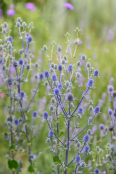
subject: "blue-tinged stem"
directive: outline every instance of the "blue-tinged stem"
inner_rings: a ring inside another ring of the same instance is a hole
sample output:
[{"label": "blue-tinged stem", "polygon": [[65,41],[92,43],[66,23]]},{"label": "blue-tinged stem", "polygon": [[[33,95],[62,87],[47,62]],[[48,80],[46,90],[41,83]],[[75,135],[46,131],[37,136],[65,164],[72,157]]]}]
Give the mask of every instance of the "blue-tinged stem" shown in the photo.
[{"label": "blue-tinged stem", "polygon": [[62,141],[58,138],[59,137],[55,135],[57,134],[55,134],[50,126],[50,125],[47,119],[46,120],[48,125],[51,132],[53,132],[54,136],[60,141],[58,142],[62,142],[61,143],[65,148],[65,146]]},{"label": "blue-tinged stem", "polygon": [[[66,112],[64,107],[60,106],[62,105],[59,101],[59,100],[55,94],[55,97],[59,105],[63,112],[65,116],[67,116],[67,112]],[[53,91],[52,85],[50,83],[48,77],[47,79],[52,91]]]},{"label": "blue-tinged stem", "polygon": [[96,114],[97,113],[95,113],[89,124],[81,131],[70,140],[73,140],[81,133],[88,127],[93,120]]},{"label": "blue-tinged stem", "polygon": [[26,111],[28,111],[29,108],[31,103],[32,103],[33,100],[36,94],[41,83],[42,82],[40,82],[32,98],[31,99],[31,100],[27,107]]},{"label": "blue-tinged stem", "polygon": [[83,95],[83,96],[78,105],[71,115],[72,117],[74,114],[80,106],[87,94],[89,90],[89,89],[88,87],[86,91]]},{"label": "blue-tinged stem", "polygon": [[[82,152],[84,148],[86,143],[84,143],[79,153],[78,154],[78,155]],[[75,159],[74,157],[72,161],[71,159],[71,161],[68,165],[69,167],[70,165]],[[77,156],[77,155],[76,154],[76,156]]]},{"label": "blue-tinged stem", "polygon": [[79,117],[77,122],[76,125],[76,126],[71,137],[71,140],[74,134],[79,121]]}]

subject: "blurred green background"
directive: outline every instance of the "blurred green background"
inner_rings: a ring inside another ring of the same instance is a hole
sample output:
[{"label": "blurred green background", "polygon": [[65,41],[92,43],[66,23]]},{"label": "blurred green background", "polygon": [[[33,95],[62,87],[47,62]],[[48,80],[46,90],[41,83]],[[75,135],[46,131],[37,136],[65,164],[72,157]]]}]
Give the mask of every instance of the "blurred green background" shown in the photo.
[{"label": "blurred green background", "polygon": [[[46,55],[43,53],[41,53],[41,49],[45,44],[49,48],[51,48],[51,44],[53,40],[58,44],[60,43],[64,50],[66,49],[66,39],[64,35],[67,31],[71,34],[70,39],[74,40],[76,37],[75,29],[77,26],[81,30],[79,33],[79,38],[84,42],[80,45],[78,47],[76,55],[79,58],[80,53],[86,54],[88,58],[91,58],[91,62],[93,66],[99,70],[101,77],[97,79],[95,83],[96,89],[92,91],[91,95],[95,106],[99,103],[99,99],[101,99],[103,92],[107,92],[107,86],[112,76],[114,79],[114,89],[116,84],[115,78],[116,76],[115,70],[116,68],[116,6],[116,0],[71,0],[36,0],[30,1],[22,0],[0,0],[0,23],[1,25],[4,21],[8,22],[9,26],[12,30],[11,34],[16,42],[14,44],[17,49],[21,48],[21,44],[19,42],[17,38],[19,37],[18,33],[17,28],[14,27],[17,17],[21,17],[24,22],[28,23],[33,22],[35,27],[32,31],[33,40],[36,41],[33,45],[32,49],[34,53],[34,58],[33,63],[40,58],[41,66],[41,71],[44,71],[48,65]],[[48,174],[52,173],[52,154],[48,152],[48,146],[45,142],[46,138],[48,134],[48,129],[46,124],[42,125],[39,121],[35,123],[38,124],[39,135],[36,139],[35,143],[33,143],[33,152],[44,152],[37,159],[36,166],[39,170],[41,174]],[[2,134],[4,127],[4,122],[7,116],[7,111],[4,110],[2,106],[0,106],[0,165],[1,163],[0,172],[2,174],[9,173],[7,166],[7,159],[3,156],[7,149],[7,144],[3,138]],[[99,124],[104,122],[105,114],[107,115],[108,106],[110,107],[109,99],[108,94],[101,109],[101,115],[96,118],[93,122],[97,127],[96,133],[93,135],[94,145],[98,145],[101,147],[107,142],[106,138],[102,138],[102,141],[97,141],[101,139],[99,129]],[[35,10],[30,10],[25,7],[26,2],[32,2],[35,6]],[[64,5],[66,2],[71,3],[74,8],[73,10],[67,9]],[[39,98],[43,98],[45,94],[41,86],[41,91],[36,98],[35,101]],[[9,9],[13,9],[15,12],[15,14],[11,16],[7,15]],[[30,97],[30,90],[27,85],[24,89],[28,92],[25,93]],[[26,168],[28,164],[26,162],[23,166],[24,170],[24,173],[27,173]],[[91,156],[89,155],[85,158],[91,160]],[[38,108],[38,103],[35,102],[35,108]],[[104,166],[99,168],[103,171],[105,170]],[[109,125],[109,118],[105,124]],[[92,150],[95,150],[95,146],[91,146]],[[86,168],[86,173],[91,173]],[[23,155],[22,153],[22,158],[26,158]],[[10,5],[14,3],[14,7]],[[73,153],[71,160],[74,156]],[[97,166],[93,166],[93,169]],[[42,114],[40,111],[40,115]]]}]

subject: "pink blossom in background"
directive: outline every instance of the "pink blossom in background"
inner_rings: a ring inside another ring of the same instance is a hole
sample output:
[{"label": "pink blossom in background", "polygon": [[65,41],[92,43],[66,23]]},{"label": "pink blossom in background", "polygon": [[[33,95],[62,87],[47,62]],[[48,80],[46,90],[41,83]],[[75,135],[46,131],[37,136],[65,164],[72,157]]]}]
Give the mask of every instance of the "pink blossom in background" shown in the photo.
[{"label": "pink blossom in background", "polygon": [[114,35],[112,29],[109,29],[108,33],[108,37],[107,38],[108,42],[109,42],[113,41]]},{"label": "pink blossom in background", "polygon": [[7,15],[12,16],[16,15],[15,14],[15,10],[14,9],[10,9],[7,11]]},{"label": "pink blossom in background", "polygon": [[95,132],[97,128],[97,126],[95,124],[92,128],[92,133],[96,133]]},{"label": "pink blossom in background", "polygon": [[3,98],[5,97],[5,93],[0,93],[0,97]]},{"label": "pink blossom in background", "polygon": [[0,52],[3,54],[3,51]]},{"label": "pink blossom in background", "polygon": [[4,17],[3,16],[3,12],[1,8],[0,9],[0,18]]},{"label": "pink blossom in background", "polygon": [[103,171],[103,174],[106,174],[106,171]]},{"label": "pink blossom in background", "polygon": [[73,5],[69,3],[65,3],[64,6],[66,8],[72,10],[74,9]]},{"label": "pink blossom in background", "polygon": [[14,73],[15,72],[15,68],[13,67],[12,67],[9,69],[10,73]]},{"label": "pink blossom in background", "polygon": [[105,93],[104,91],[102,94],[102,99],[106,99],[107,95],[106,91]]},{"label": "pink blossom in background", "polygon": [[12,4],[9,6],[11,9],[15,8],[15,6],[16,5]]},{"label": "pink blossom in background", "polygon": [[113,85],[114,79],[115,78],[111,77],[109,82],[110,82],[111,85]]},{"label": "pink blossom in background", "polygon": [[91,160],[89,160],[88,162],[88,166],[89,168],[92,164]]},{"label": "pink blossom in background", "polygon": [[79,38],[78,45],[81,45],[83,42],[82,43],[81,38],[80,40]]},{"label": "pink blossom in background", "polygon": [[32,11],[34,11],[36,8],[35,4],[31,3],[26,3],[25,6],[26,8]]}]

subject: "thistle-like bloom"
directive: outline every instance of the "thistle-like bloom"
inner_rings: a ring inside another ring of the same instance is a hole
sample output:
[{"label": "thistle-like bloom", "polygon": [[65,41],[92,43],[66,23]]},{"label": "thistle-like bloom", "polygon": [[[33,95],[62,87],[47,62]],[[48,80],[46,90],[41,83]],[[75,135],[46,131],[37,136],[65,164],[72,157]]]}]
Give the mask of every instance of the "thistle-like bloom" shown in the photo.
[{"label": "thistle-like bloom", "polygon": [[58,67],[58,71],[62,71],[62,64],[59,64]]},{"label": "thistle-like bloom", "polygon": [[31,160],[35,159],[37,157],[35,155],[31,154],[30,155]]},{"label": "thistle-like bloom", "polygon": [[74,9],[73,5],[69,3],[65,3],[64,6],[66,8],[72,10]]},{"label": "thistle-like bloom", "polygon": [[73,67],[71,63],[69,66],[68,64],[68,71],[71,72],[73,71]]},{"label": "thistle-like bloom", "polygon": [[83,138],[83,140],[86,144],[88,142],[90,138],[88,134],[86,134]]},{"label": "thistle-like bloom", "polygon": [[30,43],[33,39],[32,36],[28,36],[27,41],[28,42]]},{"label": "thistle-like bloom", "polygon": [[47,113],[46,110],[43,114],[43,118],[46,119],[49,117],[48,111]]},{"label": "thistle-like bloom", "polygon": [[54,91],[54,95],[59,95],[60,94],[60,90],[57,88],[55,88]]},{"label": "thistle-like bloom", "polygon": [[49,77],[49,72],[46,70],[44,73],[45,78],[46,77]]},{"label": "thistle-like bloom", "polygon": [[54,135],[54,133],[50,131],[49,130],[49,135],[48,135],[51,139]]},{"label": "thistle-like bloom", "polygon": [[100,124],[99,128],[100,130],[104,130],[105,128],[104,124]]},{"label": "thistle-like bloom", "polygon": [[77,155],[75,158],[75,162],[78,163],[82,160],[81,159],[80,155]]},{"label": "thistle-like bloom", "polygon": [[87,144],[84,149],[84,150],[87,154],[88,152],[89,154],[90,148]]},{"label": "thistle-like bloom", "polygon": [[83,114],[83,107],[79,107],[78,112],[78,113]]},{"label": "thistle-like bloom", "polygon": [[94,171],[95,174],[99,174],[100,172],[98,168],[97,167]]},{"label": "thistle-like bloom", "polygon": [[20,94],[21,99],[23,99],[25,96],[25,92],[23,91],[21,91]]},{"label": "thistle-like bloom", "polygon": [[89,79],[87,85],[89,88],[93,87],[94,81],[93,79]]},{"label": "thistle-like bloom", "polygon": [[40,72],[39,77],[42,81],[44,77],[44,75],[45,74],[41,73]]},{"label": "thistle-like bloom", "polygon": [[108,92],[111,93],[114,89],[115,88],[111,85],[108,85]]},{"label": "thistle-like bloom", "polygon": [[59,89],[62,89],[63,87],[61,83],[59,83],[58,86]]},{"label": "thistle-like bloom", "polygon": [[99,114],[100,112],[100,107],[98,106],[96,106],[94,110],[95,113]]},{"label": "thistle-like bloom", "polygon": [[7,81],[9,85],[11,85],[13,81],[12,77],[9,77],[9,79]]},{"label": "thistle-like bloom", "polygon": [[18,66],[18,62],[16,61],[13,62],[13,67],[17,68],[16,67]]},{"label": "thistle-like bloom", "polygon": [[73,101],[73,97],[74,98],[72,93],[69,93],[67,97],[68,101]]},{"label": "thistle-like bloom", "polygon": [[34,117],[34,118],[38,116],[38,115],[37,111],[34,111],[32,116]]},{"label": "thistle-like bloom", "polygon": [[109,109],[108,112],[109,115],[112,115],[113,112],[112,109]]},{"label": "thistle-like bloom", "polygon": [[17,127],[19,124],[19,120],[17,119],[16,120],[15,118],[14,123]]},{"label": "thistle-like bloom", "polygon": [[8,41],[12,42],[13,40],[12,36],[9,36],[8,39]]},{"label": "thistle-like bloom", "polygon": [[23,65],[24,62],[22,58],[20,58],[19,61],[19,65]]},{"label": "thistle-like bloom", "polygon": [[54,73],[51,77],[52,82],[53,81],[57,81],[57,77]]},{"label": "thistle-like bloom", "polygon": [[95,70],[93,75],[95,76],[99,76],[99,70]]},{"label": "thistle-like bloom", "polygon": [[113,151],[115,151],[115,147],[112,143],[110,146],[110,150]]}]

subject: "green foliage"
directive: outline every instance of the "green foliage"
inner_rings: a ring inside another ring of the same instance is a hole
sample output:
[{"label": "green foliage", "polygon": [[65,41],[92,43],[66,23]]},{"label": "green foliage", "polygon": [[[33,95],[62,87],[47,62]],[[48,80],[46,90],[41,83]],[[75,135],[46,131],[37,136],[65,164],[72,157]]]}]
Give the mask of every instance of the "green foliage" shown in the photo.
[{"label": "green foliage", "polygon": [[10,160],[9,158],[8,163],[8,165],[10,169],[17,169],[18,168],[18,164],[16,160]]},{"label": "green foliage", "polygon": [[36,172],[35,171],[32,165],[31,164],[28,168],[28,172],[32,173]]}]

